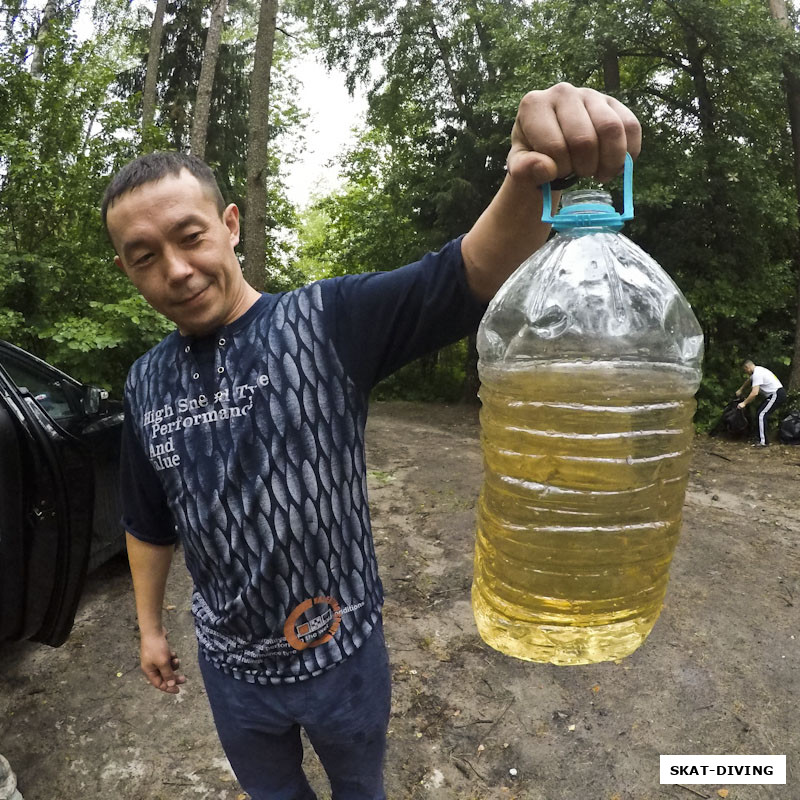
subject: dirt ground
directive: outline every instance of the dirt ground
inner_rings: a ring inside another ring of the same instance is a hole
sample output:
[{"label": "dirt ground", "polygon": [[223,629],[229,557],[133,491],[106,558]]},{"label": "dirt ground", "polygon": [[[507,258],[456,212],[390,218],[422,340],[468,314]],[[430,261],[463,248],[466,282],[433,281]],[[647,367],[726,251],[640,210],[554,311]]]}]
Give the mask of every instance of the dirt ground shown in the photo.
[{"label": "dirt ground", "polygon": [[[654,800],[662,798],[800,799],[800,717],[797,710],[800,576],[800,448],[773,446],[768,451],[700,436],[696,441],[682,537],[672,567],[664,609],[652,634],[639,650],[621,662],[571,668],[532,664],[505,657],[483,644],[476,633],[469,602],[474,534],[474,507],[482,476],[476,411],[462,407],[386,403],[374,405],[367,437],[374,533],[386,593],[385,626],[395,680],[386,773],[388,800],[499,798],[527,800]],[[171,800],[244,798],[217,743],[198,672],[189,606],[190,584],[180,557],[169,583],[166,617],[171,639],[183,658],[188,681],[180,696],[165,696],[147,686],[139,670],[134,612],[126,562],[117,558],[90,578],[71,639],[58,650],[28,643],[5,645],[0,653],[0,750],[14,767],[25,800]],[[787,785],[659,785],[659,754],[715,754],[787,754]],[[315,756],[307,755],[308,772],[321,800],[330,794]]]}]

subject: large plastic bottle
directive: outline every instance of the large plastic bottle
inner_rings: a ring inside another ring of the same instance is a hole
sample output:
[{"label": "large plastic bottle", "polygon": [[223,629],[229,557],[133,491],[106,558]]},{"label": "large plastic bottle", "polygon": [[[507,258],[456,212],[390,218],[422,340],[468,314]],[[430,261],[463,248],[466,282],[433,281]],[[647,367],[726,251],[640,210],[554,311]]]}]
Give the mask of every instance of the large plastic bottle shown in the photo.
[{"label": "large plastic bottle", "polygon": [[[643,643],[660,613],[673,552],[679,535],[703,350],[703,334],[688,302],[671,279],[652,258],[618,231],[633,215],[631,157],[626,160],[623,215],[616,213],[606,192],[581,191],[564,194],[560,213],[543,217],[558,233],[509,278],[488,307],[478,333],[482,439],[485,474],[479,505],[472,602],[478,630],[488,644],[506,654],[531,661],[574,665],[621,659]],[[544,190],[544,209],[551,209],[549,185]]]}]

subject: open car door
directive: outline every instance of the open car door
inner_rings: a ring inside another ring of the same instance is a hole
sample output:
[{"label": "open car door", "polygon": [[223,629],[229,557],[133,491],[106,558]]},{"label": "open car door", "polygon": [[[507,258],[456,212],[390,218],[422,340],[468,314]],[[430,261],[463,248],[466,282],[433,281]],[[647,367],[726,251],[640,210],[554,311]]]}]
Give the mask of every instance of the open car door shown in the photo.
[{"label": "open car door", "polygon": [[85,445],[58,425],[26,387],[16,385],[4,368],[0,365],[0,641],[30,639],[54,646],[62,644],[70,633],[86,574],[91,542],[94,478],[91,456]]}]

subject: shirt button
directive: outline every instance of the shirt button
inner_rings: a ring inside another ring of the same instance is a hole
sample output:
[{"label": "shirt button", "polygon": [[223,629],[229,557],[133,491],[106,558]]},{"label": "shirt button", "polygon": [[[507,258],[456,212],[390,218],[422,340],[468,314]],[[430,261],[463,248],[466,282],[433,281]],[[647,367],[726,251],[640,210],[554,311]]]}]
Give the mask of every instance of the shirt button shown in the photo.
[{"label": "shirt button", "polygon": [[220,374],[224,373],[224,368],[220,366],[220,367],[217,368],[217,372]]},{"label": "shirt button", "polygon": [[191,348],[190,347],[188,344],[185,348],[185,352],[188,353],[189,353]]},{"label": "shirt button", "polygon": [[226,339],[224,338],[220,338],[218,343],[219,345],[220,346],[224,346],[226,343]]},{"label": "shirt button", "polygon": [[193,377],[195,380],[200,378],[199,373],[195,372],[192,377]]}]

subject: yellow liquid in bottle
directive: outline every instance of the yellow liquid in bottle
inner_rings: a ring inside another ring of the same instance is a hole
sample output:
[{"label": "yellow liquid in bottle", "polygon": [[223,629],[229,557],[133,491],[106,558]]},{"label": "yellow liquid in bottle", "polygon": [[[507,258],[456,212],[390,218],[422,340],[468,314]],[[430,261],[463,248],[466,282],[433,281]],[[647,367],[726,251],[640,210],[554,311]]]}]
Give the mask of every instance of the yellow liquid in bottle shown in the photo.
[{"label": "yellow liquid in bottle", "polygon": [[679,534],[693,428],[695,372],[672,365],[640,365],[622,362],[565,362],[520,369],[481,368],[481,419],[485,474],[479,505],[472,604],[479,633],[489,646],[520,659],[566,665],[618,660],[634,651],[646,638],[659,615],[668,580],[668,569]]}]

